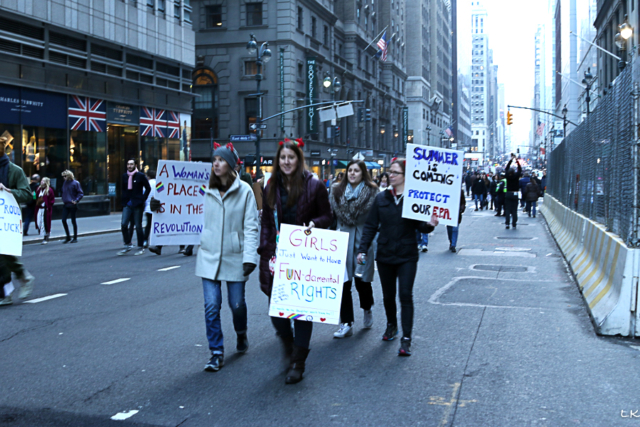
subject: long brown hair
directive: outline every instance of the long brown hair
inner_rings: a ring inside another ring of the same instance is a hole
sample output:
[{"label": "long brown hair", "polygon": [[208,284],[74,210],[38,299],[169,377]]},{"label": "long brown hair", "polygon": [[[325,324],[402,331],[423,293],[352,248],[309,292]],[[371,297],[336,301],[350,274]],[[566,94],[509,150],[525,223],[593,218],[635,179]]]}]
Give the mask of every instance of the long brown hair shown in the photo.
[{"label": "long brown hair", "polygon": [[377,185],[373,181],[366,167],[366,164],[361,160],[352,160],[347,164],[345,177],[338,183],[336,187],[332,189],[332,193],[335,201],[338,202],[344,193],[348,184],[348,172],[351,165],[357,165],[360,169],[362,173],[362,179],[366,186],[373,188],[377,188]]},{"label": "long brown hair", "polygon": [[211,174],[209,184],[209,189],[221,189],[224,191],[229,188],[233,183],[236,177],[236,173],[233,168],[229,167],[227,174],[227,185],[223,186],[221,179],[215,174],[212,167]]},{"label": "long brown hair", "polygon": [[[304,154],[300,147],[294,143],[287,141],[278,147],[275,158],[273,173],[269,181],[269,188],[266,199],[267,204],[273,209],[275,209],[278,183],[278,179],[281,179],[285,187],[289,186],[287,202],[287,206],[290,207],[296,204],[300,196],[304,190],[304,175],[305,167]],[[279,161],[281,153],[283,149],[289,149],[294,152],[298,160],[296,170],[289,177],[281,172]]]}]

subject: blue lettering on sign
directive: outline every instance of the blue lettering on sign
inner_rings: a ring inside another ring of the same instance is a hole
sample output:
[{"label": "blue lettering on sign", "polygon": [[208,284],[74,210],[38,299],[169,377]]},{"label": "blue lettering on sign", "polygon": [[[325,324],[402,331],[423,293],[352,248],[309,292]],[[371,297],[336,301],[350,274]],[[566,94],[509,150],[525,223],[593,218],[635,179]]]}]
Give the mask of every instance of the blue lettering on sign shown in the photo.
[{"label": "blue lettering on sign", "polygon": [[408,195],[409,198],[414,198],[419,199],[426,200],[439,203],[446,203],[450,197],[450,195],[447,195],[438,193],[434,193],[426,191],[413,190],[409,190]]},{"label": "blue lettering on sign", "polygon": [[290,282],[291,290],[290,296],[295,296],[299,300],[303,300],[307,302],[313,302],[315,298],[322,299],[328,299],[332,300],[336,299],[337,295],[336,289],[330,286],[319,286],[307,285],[295,282]]},{"label": "blue lettering on sign", "polygon": [[196,225],[189,222],[185,222],[181,224],[173,223],[175,224],[169,224],[154,222],[154,235],[170,234],[183,233],[198,234],[202,233],[203,225]]},{"label": "blue lettering on sign", "polygon": [[4,208],[4,214],[14,215],[19,216],[21,216],[21,210],[19,207],[11,205],[4,205],[4,203],[3,202]]},{"label": "blue lettering on sign", "polygon": [[180,170],[176,170],[175,166],[172,165],[173,173],[174,178],[188,179],[203,180],[209,180],[210,176],[210,171],[187,171],[185,167]]},{"label": "blue lettering on sign", "polygon": [[21,233],[21,225],[17,223],[5,223],[4,226],[4,230],[10,232],[17,233]]},{"label": "blue lettering on sign", "polygon": [[436,150],[429,150],[428,154],[426,149],[419,147],[415,147],[414,152],[414,160],[421,160],[423,159],[427,161],[454,165],[458,165],[457,158],[458,160],[458,153],[447,153]]}]

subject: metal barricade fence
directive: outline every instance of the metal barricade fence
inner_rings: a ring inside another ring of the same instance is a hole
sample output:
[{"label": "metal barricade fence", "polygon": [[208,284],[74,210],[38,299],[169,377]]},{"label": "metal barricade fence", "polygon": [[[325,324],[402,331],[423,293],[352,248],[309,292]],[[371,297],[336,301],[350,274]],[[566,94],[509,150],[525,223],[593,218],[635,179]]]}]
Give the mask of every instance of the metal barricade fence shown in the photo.
[{"label": "metal barricade fence", "polygon": [[596,109],[550,153],[547,174],[547,191],[566,207],[606,226],[607,230],[617,234],[628,244],[632,239],[634,207],[634,104],[631,66],[626,68],[618,77],[606,95],[599,100]]}]

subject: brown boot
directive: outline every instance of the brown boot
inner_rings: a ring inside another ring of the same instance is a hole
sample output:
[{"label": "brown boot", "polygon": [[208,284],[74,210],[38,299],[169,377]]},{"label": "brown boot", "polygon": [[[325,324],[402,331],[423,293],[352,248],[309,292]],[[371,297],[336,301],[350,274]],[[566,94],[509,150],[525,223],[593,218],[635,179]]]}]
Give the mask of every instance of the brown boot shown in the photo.
[{"label": "brown boot", "polygon": [[299,382],[303,379],[303,375],[305,368],[305,362],[310,350],[294,345],[288,372],[285,381],[286,384],[295,384]]}]

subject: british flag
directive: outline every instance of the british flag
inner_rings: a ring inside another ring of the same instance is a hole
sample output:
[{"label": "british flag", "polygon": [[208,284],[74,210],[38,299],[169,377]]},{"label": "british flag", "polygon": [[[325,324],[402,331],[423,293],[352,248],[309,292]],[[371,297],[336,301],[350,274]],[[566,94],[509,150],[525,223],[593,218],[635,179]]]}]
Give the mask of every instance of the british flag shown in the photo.
[{"label": "british flag", "polygon": [[167,111],[167,137],[171,139],[175,139],[180,137],[180,114],[172,111]]},{"label": "british flag", "polygon": [[69,119],[69,125],[71,130],[91,131],[102,132],[106,132],[106,104],[104,100],[85,97],[74,96],[70,97],[70,103],[68,111]]},{"label": "british flag", "polygon": [[141,107],[140,125],[142,129],[141,136],[147,136],[164,138],[166,133],[167,122],[164,110],[153,108]]}]

